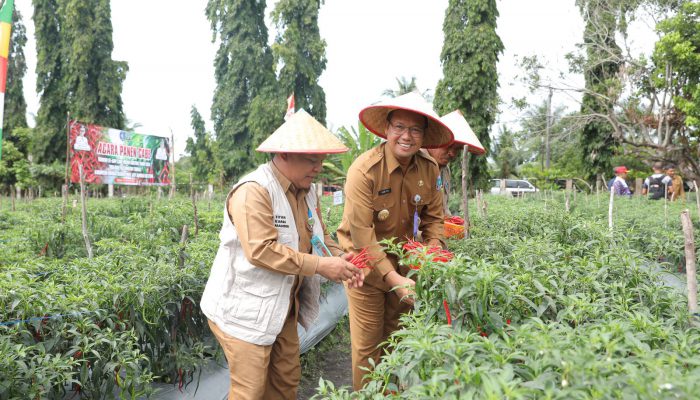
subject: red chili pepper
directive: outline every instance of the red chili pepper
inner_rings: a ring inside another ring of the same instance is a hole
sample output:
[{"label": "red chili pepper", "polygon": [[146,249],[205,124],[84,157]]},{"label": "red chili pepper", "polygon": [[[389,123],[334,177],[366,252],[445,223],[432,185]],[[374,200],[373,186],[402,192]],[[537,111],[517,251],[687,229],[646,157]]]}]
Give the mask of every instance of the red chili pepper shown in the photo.
[{"label": "red chili pepper", "polygon": [[511,320],[509,319],[507,319],[506,322],[507,325],[510,325],[511,324]]},{"label": "red chili pepper", "polygon": [[349,261],[358,268],[362,269],[367,268],[371,269],[374,267],[368,264],[373,261],[373,257],[370,256],[368,252],[368,248],[364,248]]},{"label": "red chili pepper", "polygon": [[446,218],[445,221],[452,224],[459,225],[464,225],[465,221],[464,219],[458,216],[451,216],[453,217]]},{"label": "red chili pepper", "polygon": [[183,375],[183,371],[180,367],[178,370],[178,389],[182,394],[182,389],[184,384]]},{"label": "red chili pepper", "polygon": [[452,325],[451,312],[450,314],[449,306],[447,300],[443,300],[443,304],[445,311],[447,319],[447,323],[450,327]]}]

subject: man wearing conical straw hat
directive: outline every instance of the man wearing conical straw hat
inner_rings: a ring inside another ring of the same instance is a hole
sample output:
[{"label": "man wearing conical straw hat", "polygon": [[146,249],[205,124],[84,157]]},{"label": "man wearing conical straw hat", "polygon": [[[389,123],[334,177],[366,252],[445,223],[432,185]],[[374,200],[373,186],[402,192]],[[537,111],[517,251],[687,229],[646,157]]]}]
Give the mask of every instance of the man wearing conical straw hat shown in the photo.
[{"label": "man wearing conical straw hat", "polygon": [[384,349],[380,346],[398,326],[399,316],[412,308],[414,280],[406,277],[409,270],[407,266],[399,266],[396,257],[384,253],[378,242],[383,239],[396,238],[401,241],[416,237],[418,230],[422,230],[422,237],[428,245],[443,246],[443,215],[441,194],[435,189],[439,172],[437,163],[419,149],[445,146],[453,140],[453,134],[423,98],[414,92],[363,109],[358,116],[366,128],[387,141],[361,155],[349,168],[345,185],[346,201],[342,221],[338,229],[339,244],[347,251],[368,250],[372,260],[362,288],[348,291],[352,354],[353,388],[358,391],[363,385],[364,368],[370,368],[370,359],[378,363]]},{"label": "man wearing conical straw hat", "polygon": [[262,165],[235,184],[227,198],[220,238],[221,242],[201,300],[202,310],[209,320],[209,326],[224,350],[230,370],[229,399],[295,399],[301,375],[297,321],[307,330],[319,314],[319,275],[336,282],[345,281],[349,289],[362,286],[363,278],[361,271],[348,261],[353,254],[345,254],[327,233],[322,222],[313,181],[321,171],[325,155],[349,150],[333,135],[305,111],[301,110],[290,118],[258,147],[256,151],[274,153],[273,160]]},{"label": "man wearing conical straw hat", "polygon": [[486,153],[484,148],[466,120],[458,109],[441,117],[441,121],[451,129],[454,135],[454,142],[448,146],[424,150],[438,163],[440,170],[440,174],[438,177],[436,188],[443,196],[443,209],[446,218],[452,216],[448,206],[451,187],[451,173],[449,164],[459,156],[464,146],[466,146],[469,152],[476,155],[481,155]]}]

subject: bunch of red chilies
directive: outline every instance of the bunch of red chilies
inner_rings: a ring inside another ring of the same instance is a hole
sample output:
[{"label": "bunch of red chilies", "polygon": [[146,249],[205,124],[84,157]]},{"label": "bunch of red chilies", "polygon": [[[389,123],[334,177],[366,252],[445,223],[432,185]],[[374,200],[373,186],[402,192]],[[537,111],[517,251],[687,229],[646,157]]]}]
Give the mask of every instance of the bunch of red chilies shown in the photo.
[{"label": "bunch of red chilies", "polygon": [[452,216],[447,218],[446,217],[445,222],[446,222],[457,225],[464,225],[465,222],[464,219],[458,216]]},{"label": "bunch of red chilies", "polygon": [[[425,254],[430,257],[430,261],[435,262],[448,262],[454,257],[453,253],[448,250],[443,249],[436,246],[428,248]],[[426,247],[426,246],[419,242],[415,241],[411,239],[409,239],[403,246],[404,251],[414,255],[422,257],[423,251]],[[410,268],[416,270],[421,268],[421,265],[409,265]]]},{"label": "bunch of red chilies", "polygon": [[369,255],[367,246],[366,248],[364,248],[349,261],[358,268],[362,269],[367,268],[372,269],[373,267],[369,263],[373,261],[373,258]]}]

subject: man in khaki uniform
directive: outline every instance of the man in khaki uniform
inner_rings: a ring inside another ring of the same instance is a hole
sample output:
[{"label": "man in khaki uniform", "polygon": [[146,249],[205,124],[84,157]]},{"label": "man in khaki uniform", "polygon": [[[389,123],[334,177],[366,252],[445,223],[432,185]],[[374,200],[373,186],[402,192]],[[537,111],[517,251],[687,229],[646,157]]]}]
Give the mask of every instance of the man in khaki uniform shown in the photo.
[{"label": "man in khaki uniform", "polygon": [[685,201],[685,190],[683,184],[683,179],[679,176],[675,174],[675,166],[668,166],[666,172],[667,176],[671,178],[671,183],[668,188],[668,195],[672,201],[681,200]]},{"label": "man in khaki uniform", "polygon": [[464,146],[467,146],[469,152],[476,155],[485,154],[485,150],[466,120],[458,109],[442,117],[441,121],[450,128],[454,135],[454,142],[448,146],[441,147],[424,150],[437,162],[440,168],[440,174],[438,177],[436,188],[443,196],[443,208],[445,217],[453,216],[449,209],[449,196],[451,188],[451,173],[449,164],[459,156]]},{"label": "man in khaki uniform", "polygon": [[422,146],[430,148],[446,145],[454,139],[451,131],[441,122],[428,103],[419,95],[412,93],[361,110],[359,117],[366,128],[387,141],[361,155],[349,168],[345,185],[346,203],[341,224],[338,229],[339,244],[347,251],[358,251],[367,247],[374,260],[362,288],[348,291],[352,354],[353,388],[358,391],[363,385],[362,377],[365,373],[361,368],[369,368],[369,358],[378,363],[384,348],[379,346],[398,328],[399,316],[411,309],[414,281],[406,277],[408,267],[398,265],[396,258],[385,254],[377,241],[394,237],[401,241],[415,237],[417,230],[422,230],[423,239],[430,246],[441,246],[443,235],[442,196],[435,188],[439,172],[437,163],[427,155],[419,151]]},{"label": "man in khaki uniform", "polygon": [[202,310],[209,319],[209,326],[224,350],[230,370],[229,399],[295,399],[301,375],[297,321],[307,329],[318,315],[319,275],[337,282],[345,281],[350,289],[361,286],[364,279],[361,271],[349,262],[352,254],[344,254],[340,248],[328,235],[322,223],[312,182],[320,172],[326,154],[346,151],[345,146],[305,111],[300,110],[258,147],[258,151],[276,153],[272,160],[241,179],[230,192],[224,213],[224,223],[220,234],[221,244],[201,301]]}]

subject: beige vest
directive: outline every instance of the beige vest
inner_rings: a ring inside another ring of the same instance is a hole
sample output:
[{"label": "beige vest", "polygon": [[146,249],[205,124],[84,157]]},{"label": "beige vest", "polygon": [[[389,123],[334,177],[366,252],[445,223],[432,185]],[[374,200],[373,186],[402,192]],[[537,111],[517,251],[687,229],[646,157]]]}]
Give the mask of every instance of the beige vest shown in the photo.
[{"label": "beige vest", "polygon": [[[264,345],[272,344],[281,330],[289,311],[291,290],[295,280],[295,275],[288,275],[252,265],[245,256],[235,228],[230,219],[225,204],[223,225],[220,234],[220,245],[209,276],[201,301],[202,312],[226,334],[253,344]],[[226,202],[239,186],[247,182],[257,182],[269,192],[271,198],[275,225],[278,231],[278,242],[298,251],[299,237],[291,207],[280,184],[275,177],[269,164],[263,164],[257,169],[244,177],[234,186],[229,194]],[[307,329],[319,314],[320,275],[302,278],[299,296],[299,322]],[[313,225],[313,233],[323,240],[323,230],[316,210],[317,200],[313,184],[306,197],[307,204],[315,221]]]}]

